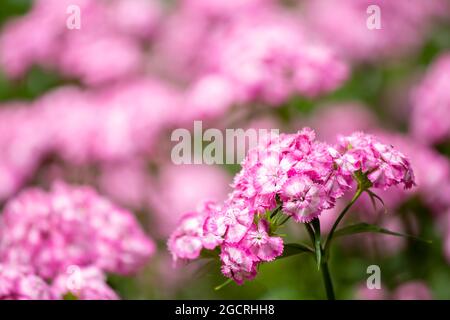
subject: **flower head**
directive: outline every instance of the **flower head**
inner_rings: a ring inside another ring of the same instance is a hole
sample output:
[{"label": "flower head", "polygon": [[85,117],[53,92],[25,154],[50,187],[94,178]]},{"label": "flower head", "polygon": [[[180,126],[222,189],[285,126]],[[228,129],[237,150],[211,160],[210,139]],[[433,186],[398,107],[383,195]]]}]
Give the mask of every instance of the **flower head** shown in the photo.
[{"label": "flower head", "polygon": [[52,288],[60,297],[64,297],[70,294],[79,300],[116,300],[120,298],[117,295],[106,283],[106,278],[102,271],[95,267],[91,267],[79,268],[74,266],[70,266],[75,268],[70,272],[66,272],[61,274],[56,277],[52,284]]},{"label": "flower head", "polygon": [[[335,206],[337,200],[356,185],[364,191],[372,187],[385,189],[391,186],[402,184],[409,189],[414,183],[414,176],[408,159],[393,147],[379,142],[374,136],[358,133],[340,138],[338,146],[331,146],[315,140],[315,132],[307,127],[294,134],[284,134],[268,137],[248,153],[242,164],[242,169],[235,177],[232,191],[223,205],[208,206],[208,210],[186,214],[169,240],[169,248],[174,258],[193,259],[198,258],[202,249],[212,250],[219,246],[221,251],[222,273],[239,284],[254,277],[260,263],[274,260],[282,254],[284,247],[284,240],[276,234],[276,229],[291,216],[296,222],[307,223]],[[288,216],[282,223],[277,217],[278,211]]]},{"label": "flower head", "polygon": [[37,274],[45,278],[52,278],[63,271],[70,265],[88,266],[93,265],[105,271],[123,274],[128,274],[134,272],[142,266],[153,253],[155,249],[153,242],[146,236],[133,215],[129,212],[116,206],[89,187],[74,187],[61,183],[54,185],[50,193],[39,189],[28,189],[7,204],[0,219],[0,260],[11,263],[30,265]]},{"label": "flower head", "polygon": [[0,264],[0,300],[52,300],[56,298],[52,290],[43,279],[33,273],[32,268],[16,265]]}]

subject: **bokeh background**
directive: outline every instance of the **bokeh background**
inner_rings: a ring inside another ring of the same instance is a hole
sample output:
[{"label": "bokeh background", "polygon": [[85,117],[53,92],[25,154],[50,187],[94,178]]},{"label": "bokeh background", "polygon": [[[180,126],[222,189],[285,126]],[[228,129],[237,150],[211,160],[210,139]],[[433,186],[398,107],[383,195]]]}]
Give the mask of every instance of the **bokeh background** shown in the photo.
[{"label": "bokeh background", "polygon": [[[343,299],[450,299],[450,2],[445,0],[230,0],[0,0],[0,208],[30,186],[48,189],[55,180],[92,186],[101,194],[135,214],[145,231],[157,244],[156,252],[136,275],[128,276],[108,275],[108,284],[124,299],[321,299],[325,297],[321,278],[312,258],[300,255],[263,265],[256,279],[241,286],[231,284],[216,292],[213,288],[226,280],[220,273],[219,264],[208,260],[194,262],[181,268],[173,268],[166,242],[180,215],[195,208],[204,199],[223,200],[240,165],[174,165],[171,160],[171,132],[177,128],[193,129],[193,120],[202,120],[204,128],[276,128],[283,132],[293,132],[305,126],[313,127],[320,139],[333,142],[337,134],[346,134],[359,130],[375,133],[410,156],[419,186],[408,193],[398,190],[381,193],[387,208],[374,209],[368,199],[362,199],[347,219],[378,223],[391,229],[432,240],[432,244],[388,236],[366,235],[339,242],[333,251],[331,266],[337,297]],[[381,267],[382,290],[366,289],[367,267],[374,264]],[[71,29],[66,26],[69,5],[77,5],[81,10],[81,29]],[[369,30],[367,8],[374,4],[381,8],[381,29]],[[299,225],[288,225],[289,236],[294,240],[305,238],[304,229]],[[336,217],[335,210],[322,214],[321,221],[325,230]]]}]

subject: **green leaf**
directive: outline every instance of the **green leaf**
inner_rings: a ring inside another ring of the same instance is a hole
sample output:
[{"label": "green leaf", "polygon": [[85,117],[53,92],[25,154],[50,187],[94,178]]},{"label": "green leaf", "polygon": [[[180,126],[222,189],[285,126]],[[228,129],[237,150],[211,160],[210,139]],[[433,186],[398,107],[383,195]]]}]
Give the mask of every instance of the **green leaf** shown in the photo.
[{"label": "green leaf", "polygon": [[322,261],[322,256],[321,237],[321,233],[320,222],[318,218],[314,218],[311,223],[313,227],[314,231],[314,244],[315,248],[316,260],[318,270],[320,270],[321,265]]},{"label": "green leaf", "polygon": [[215,291],[221,290],[221,289],[229,284],[234,280],[230,279],[227,279],[225,282],[219,285],[214,288]]},{"label": "green leaf", "polygon": [[377,194],[370,190],[366,190],[366,191],[370,197],[372,203],[375,211],[377,210],[376,201],[377,200],[381,203],[384,209],[384,212],[387,213],[387,209],[384,202],[381,197],[377,195]]},{"label": "green leaf", "polygon": [[285,244],[284,247],[283,253],[278,259],[284,258],[299,254],[306,253],[314,253],[314,250],[308,246],[300,243],[288,243],[290,244]]},{"label": "green leaf", "polygon": [[366,223],[359,223],[357,224],[351,225],[338,230],[334,232],[334,237],[337,237],[349,235],[368,232],[385,234],[394,236],[410,238],[415,240],[430,243],[432,241],[419,238],[411,235],[399,233],[382,228],[378,226]]}]

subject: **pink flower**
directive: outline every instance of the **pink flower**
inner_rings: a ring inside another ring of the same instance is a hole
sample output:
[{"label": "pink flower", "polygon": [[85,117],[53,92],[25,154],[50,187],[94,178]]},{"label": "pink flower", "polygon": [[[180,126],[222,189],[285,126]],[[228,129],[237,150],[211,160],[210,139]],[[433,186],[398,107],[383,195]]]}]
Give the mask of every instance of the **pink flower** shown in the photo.
[{"label": "pink flower", "polygon": [[107,285],[105,276],[100,269],[93,267],[80,268],[76,266],[69,266],[68,271],[57,276],[52,284],[52,290],[61,297],[63,298],[69,294],[75,296],[73,297],[79,300],[118,300],[119,298],[115,292]]},{"label": "pink flower", "polygon": [[288,176],[287,172],[293,164],[287,160],[280,159],[279,153],[273,152],[266,155],[261,155],[260,163],[257,167],[255,171],[255,186],[258,191],[262,194],[273,194],[278,192],[286,181]]},{"label": "pink flower", "polygon": [[183,215],[176,230],[173,232],[168,241],[168,249],[172,254],[174,261],[181,259],[188,259],[190,260],[198,258],[203,247],[202,235],[203,233],[203,224],[206,216],[203,213],[191,212]]},{"label": "pink flower", "polygon": [[205,210],[187,215],[185,219],[192,220],[192,229],[185,228],[186,221],[182,220],[180,226],[172,235],[169,241],[169,247],[175,259],[182,258],[193,259],[198,257],[202,249],[213,249],[219,246],[221,250],[222,270],[223,274],[240,284],[256,275],[257,266],[263,262],[273,260],[283,253],[283,239],[273,235],[274,230],[279,226],[274,210],[293,217],[298,222],[306,223],[321,215],[322,211],[334,208],[336,201],[357,184],[363,187],[364,191],[373,186],[366,182],[370,180],[374,187],[385,188],[402,184],[409,189],[414,183],[413,173],[409,162],[404,155],[392,147],[381,143],[373,136],[357,133],[340,138],[340,144],[335,147],[316,141],[314,131],[307,127],[294,134],[284,134],[267,137],[248,153],[242,164],[242,169],[236,176],[232,185],[233,189],[223,206],[209,206]]},{"label": "pink flower", "polygon": [[243,239],[245,235],[250,227],[253,221],[253,215],[248,208],[230,205],[225,207],[222,213],[224,216],[224,223],[227,227],[225,239],[228,243],[236,243]]},{"label": "pink flower", "polygon": [[382,287],[380,289],[374,288],[375,289],[370,289],[367,287],[367,283],[364,282],[364,283],[358,286],[355,293],[356,299],[363,300],[384,300],[388,298],[388,294],[387,290]]},{"label": "pink flower", "polygon": [[322,105],[314,110],[312,115],[306,122],[312,127],[314,127],[318,138],[328,143],[334,143],[338,133],[348,135],[356,131],[362,131],[367,132],[378,126],[376,116],[370,111],[368,107],[357,102],[344,102],[342,103],[338,103]]},{"label": "pink flower", "polygon": [[412,109],[411,120],[411,127],[414,137],[420,141],[429,144],[434,144],[444,142],[450,135],[450,53],[447,52],[438,57],[427,72],[424,78],[414,90],[411,96]]},{"label": "pink flower", "polygon": [[52,300],[56,299],[56,296],[46,282],[41,278],[33,273],[31,268],[25,266],[2,264],[0,266],[0,300]]},{"label": "pink flower", "polygon": [[403,184],[406,189],[410,188],[415,184],[414,177],[409,161],[403,154],[392,147],[381,143],[373,136],[358,132],[348,136],[339,138],[342,155],[339,160],[344,172],[351,175],[358,171],[365,173],[376,188],[386,189],[391,186],[399,184]]},{"label": "pink flower", "polygon": [[280,237],[270,237],[268,231],[269,233],[269,223],[265,220],[260,220],[257,226],[253,225],[251,229],[247,233],[243,241],[250,252],[258,258],[258,260],[265,261],[271,261],[282,254],[283,250],[283,239]]},{"label": "pink flower", "polygon": [[[59,67],[63,74],[73,77],[79,78],[85,83],[89,85],[96,85],[137,74],[141,64],[142,54],[137,43],[126,37],[118,35],[115,33],[102,33],[98,34],[91,31],[84,31],[70,37],[60,54]],[[103,54],[108,51],[108,54]]]},{"label": "pink flower", "polygon": [[198,119],[207,119],[211,118],[216,119],[224,115],[227,110],[236,102],[235,90],[232,82],[220,74],[206,74],[195,81],[185,94],[185,107],[186,114],[182,115],[185,121],[192,121]]},{"label": "pink flower", "polygon": [[47,133],[45,124],[41,120],[39,111],[24,103],[9,103],[0,106],[0,178],[2,182],[0,185],[0,201],[4,200],[19,190],[23,183],[32,177],[40,162],[45,155],[52,148],[53,144]]},{"label": "pink flower", "polygon": [[176,227],[181,215],[186,212],[195,211],[198,207],[199,203],[206,199],[219,202],[225,200],[230,189],[229,184],[232,178],[222,169],[214,166],[204,165],[162,165],[159,169],[158,175],[149,193],[149,204],[153,210],[156,221],[158,235],[164,236],[168,236]]},{"label": "pink flower", "polygon": [[393,294],[393,299],[398,300],[432,300],[432,294],[430,290],[426,284],[420,281],[410,281],[403,284],[397,287]]},{"label": "pink flower", "polygon": [[313,97],[333,91],[345,81],[348,75],[347,65],[336,56],[334,52],[324,45],[318,44],[312,45],[305,40],[305,33],[302,27],[294,17],[280,9],[253,15],[245,19],[239,19],[233,24],[223,30],[217,37],[220,41],[213,42],[212,48],[213,52],[209,57],[211,68],[220,72],[233,82],[238,96],[242,102],[260,101],[272,105],[277,106],[285,102],[293,95],[298,94],[309,97]]},{"label": "pink flower", "polygon": [[[339,6],[335,6],[332,0],[306,0],[302,9],[305,14],[303,18],[306,20],[310,31],[315,33],[324,41],[346,57],[358,61],[375,60],[392,57],[396,57],[409,53],[418,48],[424,40],[428,30],[438,16],[443,16],[448,10],[447,2],[440,0],[432,0],[425,3],[420,0],[341,0]],[[370,15],[366,13],[370,5],[375,5],[379,7],[381,12],[381,24],[380,29],[368,29],[367,24]],[[336,32],[336,25],[340,25],[340,31]]]},{"label": "pink flower", "polygon": [[157,0],[116,0],[111,2],[107,8],[108,13],[108,17],[120,31],[127,35],[146,38],[154,34],[161,21],[163,12],[162,3]]},{"label": "pink flower", "polygon": [[281,198],[283,202],[283,213],[293,216],[296,221],[301,222],[308,222],[319,215],[327,206],[325,198],[326,196],[323,186],[314,183],[310,178],[305,175],[300,175],[290,178],[284,185],[281,194]]},{"label": "pink flower", "polygon": [[252,280],[256,275],[256,264],[251,254],[240,247],[227,245],[222,247],[220,258],[222,262],[222,272],[225,276],[233,279],[236,283],[241,284],[246,280]]},{"label": "pink flower", "polygon": [[52,278],[72,264],[82,266],[93,265],[108,272],[127,274],[134,272],[144,265],[155,249],[154,243],[146,236],[135,218],[130,212],[117,207],[108,200],[100,196],[92,189],[88,187],[73,187],[60,183],[54,185],[51,191],[47,193],[39,189],[31,189],[24,191],[7,204],[0,218],[0,260],[11,263],[30,265],[37,274],[45,278]]}]

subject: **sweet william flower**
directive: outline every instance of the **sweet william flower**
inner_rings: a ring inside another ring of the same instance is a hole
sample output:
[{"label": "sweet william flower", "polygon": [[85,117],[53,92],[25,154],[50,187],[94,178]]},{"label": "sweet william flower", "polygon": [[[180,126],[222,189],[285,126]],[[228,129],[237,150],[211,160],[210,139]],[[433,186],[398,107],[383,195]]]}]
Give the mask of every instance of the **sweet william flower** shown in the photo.
[{"label": "sweet william flower", "polygon": [[47,279],[51,279],[66,269],[70,265],[86,266],[93,265],[107,272],[123,274],[129,274],[134,272],[144,265],[155,249],[154,243],[146,236],[133,215],[129,212],[116,206],[107,199],[102,197],[89,187],[75,187],[60,183],[55,183],[49,193],[39,189],[29,189],[24,191],[7,204],[0,218],[0,260],[8,263],[29,265],[35,273]]},{"label": "sweet william flower", "polygon": [[181,259],[196,259],[200,254],[203,247],[202,243],[203,225],[205,217],[203,214],[195,212],[191,212],[182,216],[178,227],[168,240],[168,248],[172,253],[174,260]]},{"label": "sweet william flower", "polygon": [[308,222],[319,215],[320,215],[321,211],[327,207],[326,202],[326,194],[323,186],[315,183],[311,179],[305,175],[291,177],[284,185],[281,194],[281,198],[283,202],[283,211],[285,214],[292,215],[297,222]]},{"label": "sweet william flower", "polygon": [[372,183],[375,188],[386,189],[394,185],[403,184],[406,189],[410,188],[415,184],[414,179],[414,175],[408,158],[391,146],[379,142],[374,136],[365,134],[360,131],[349,136],[343,137],[339,137],[339,142],[342,154],[339,160],[344,173],[348,175],[353,175],[356,171],[360,171],[365,174]]},{"label": "sweet william flower", "polygon": [[269,221],[261,219],[258,223],[258,225],[252,225],[251,229],[247,233],[243,241],[245,244],[244,246],[248,248],[249,252],[258,258],[258,260],[265,261],[273,261],[277,257],[281,255],[283,251],[283,239],[280,237],[273,237],[269,236]]},{"label": "sweet william flower", "polygon": [[222,273],[226,276],[233,279],[236,283],[241,284],[246,280],[252,280],[256,275],[256,261],[254,257],[248,251],[241,247],[232,245],[227,245],[222,247],[222,251],[220,255],[220,258],[222,262]]},{"label": "sweet william flower", "polygon": [[82,268],[74,267],[71,273],[66,272],[61,274],[56,277],[52,284],[52,290],[61,297],[64,298],[70,296],[79,300],[118,300],[119,298],[117,294],[106,284],[106,277],[100,269],[91,266]]},{"label": "sweet william flower", "polygon": [[[414,176],[408,159],[393,147],[382,143],[373,136],[358,132],[348,136],[339,137],[339,145],[333,146],[317,141],[313,130],[306,128],[294,134],[284,134],[268,137],[248,153],[242,164],[242,169],[236,176],[232,185],[233,189],[223,206],[217,205],[199,213],[188,213],[181,222],[179,227],[172,235],[169,241],[169,249],[175,259],[197,259],[203,249],[212,250],[219,246],[223,274],[240,284],[255,277],[259,264],[273,260],[282,255],[285,245],[283,239],[275,234],[276,230],[291,218],[306,225],[310,234],[320,232],[318,217],[335,207],[337,200],[350,190],[357,189],[353,199],[343,211],[331,229],[329,235],[333,233],[337,225],[349,208],[363,192],[367,191],[373,196],[372,188],[386,188],[400,184],[407,188],[414,186]],[[313,252],[319,250],[326,252],[330,249],[314,242],[314,249],[303,247],[305,251]],[[320,262],[320,269],[328,262]],[[314,234],[314,239],[321,239]]]},{"label": "sweet william flower", "polygon": [[0,266],[0,300],[51,300],[56,299],[56,296],[46,282],[41,278],[33,273],[32,268],[26,266],[16,265],[12,265],[1,263]]}]

